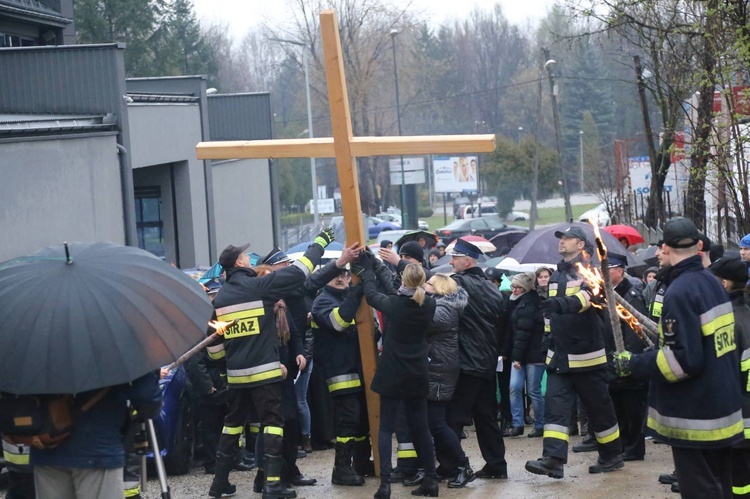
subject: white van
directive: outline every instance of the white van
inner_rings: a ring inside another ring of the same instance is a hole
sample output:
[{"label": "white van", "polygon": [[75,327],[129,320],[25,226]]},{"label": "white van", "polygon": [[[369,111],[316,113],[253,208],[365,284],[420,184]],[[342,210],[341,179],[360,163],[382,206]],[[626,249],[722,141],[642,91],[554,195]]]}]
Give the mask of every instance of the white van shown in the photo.
[{"label": "white van", "polygon": [[478,215],[481,211],[481,216],[493,215],[497,217],[498,212],[495,204],[484,204],[480,205],[469,205],[461,207],[459,211],[459,216],[456,217],[462,219],[467,219],[478,218]]}]

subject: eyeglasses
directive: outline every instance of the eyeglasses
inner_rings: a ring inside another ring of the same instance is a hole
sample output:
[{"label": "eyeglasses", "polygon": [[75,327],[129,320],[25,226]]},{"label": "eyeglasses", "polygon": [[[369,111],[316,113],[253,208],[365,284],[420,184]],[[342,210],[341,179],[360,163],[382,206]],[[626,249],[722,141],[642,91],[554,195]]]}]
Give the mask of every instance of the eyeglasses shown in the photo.
[{"label": "eyeglasses", "polygon": [[518,289],[523,290],[524,288],[522,286],[514,285],[510,285],[511,289]]}]

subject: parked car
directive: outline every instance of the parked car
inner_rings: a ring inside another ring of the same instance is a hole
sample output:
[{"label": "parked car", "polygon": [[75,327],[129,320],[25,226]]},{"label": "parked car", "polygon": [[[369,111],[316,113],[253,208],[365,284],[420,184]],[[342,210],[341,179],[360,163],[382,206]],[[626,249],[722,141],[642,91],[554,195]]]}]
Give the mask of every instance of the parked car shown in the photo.
[{"label": "parked car", "polygon": [[583,213],[579,218],[579,222],[587,222],[592,219],[601,227],[610,225],[611,221],[610,216],[605,203],[603,203]]},{"label": "parked car", "polygon": [[462,219],[455,220],[446,226],[437,230],[436,232],[439,238],[447,245],[456,238],[471,234],[480,235],[487,239],[489,239],[501,233],[508,231],[517,231],[528,232],[528,229],[522,227],[507,225],[499,220],[498,216],[488,216],[480,218],[464,220]]},{"label": "parked car", "polygon": [[429,230],[429,224],[426,222],[422,220],[418,220],[418,229],[423,230]]},{"label": "parked car", "polygon": [[497,215],[497,206],[493,203],[488,203],[480,205],[469,205],[462,207],[459,211],[459,215],[455,218],[464,219],[479,218],[479,213],[483,217],[487,215]]},{"label": "parked car", "polygon": [[525,221],[529,220],[530,216],[529,214],[524,212],[518,211],[511,211],[506,217],[506,221],[510,222],[521,221]]},{"label": "parked car", "polygon": [[401,225],[390,222],[385,221],[379,218],[369,216],[371,217],[367,217],[368,223],[368,235],[369,239],[377,238],[380,233],[384,231],[400,230],[402,227]]},{"label": "parked car", "polygon": [[[400,214],[386,213],[377,213],[376,217],[388,222],[403,226],[402,219]],[[422,220],[418,220],[418,228],[421,230],[429,230],[429,226],[426,222]]]}]

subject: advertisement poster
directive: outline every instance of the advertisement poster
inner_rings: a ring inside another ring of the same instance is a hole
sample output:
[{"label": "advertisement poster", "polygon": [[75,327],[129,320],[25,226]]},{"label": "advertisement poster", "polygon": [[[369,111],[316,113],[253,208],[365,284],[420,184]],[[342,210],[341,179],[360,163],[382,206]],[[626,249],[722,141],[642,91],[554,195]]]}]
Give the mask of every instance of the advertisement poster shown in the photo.
[{"label": "advertisement poster", "polygon": [[458,156],[454,157],[440,156],[433,157],[433,167],[435,183],[435,192],[454,192],[477,191],[478,165],[478,161],[476,156]]}]

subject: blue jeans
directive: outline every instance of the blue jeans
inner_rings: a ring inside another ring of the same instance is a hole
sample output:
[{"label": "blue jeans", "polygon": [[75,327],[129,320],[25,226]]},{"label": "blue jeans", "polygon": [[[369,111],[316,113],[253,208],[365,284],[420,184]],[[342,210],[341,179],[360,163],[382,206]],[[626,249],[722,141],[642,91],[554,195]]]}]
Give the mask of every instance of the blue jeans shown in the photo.
[{"label": "blue jeans", "polygon": [[520,371],[511,367],[510,394],[510,398],[512,418],[514,427],[524,427],[524,405],[523,394],[524,382],[526,382],[527,388],[527,392],[532,402],[532,406],[534,415],[534,429],[543,429],[544,425],[544,399],[541,392],[541,385],[542,379],[545,369],[545,365],[526,364],[528,365],[522,365]]},{"label": "blue jeans", "polygon": [[300,373],[299,377],[294,385],[296,394],[297,405],[299,413],[299,417],[300,431],[302,435],[307,436],[311,435],[311,417],[307,397],[308,387],[313,366],[313,361],[311,359],[305,372]]}]

